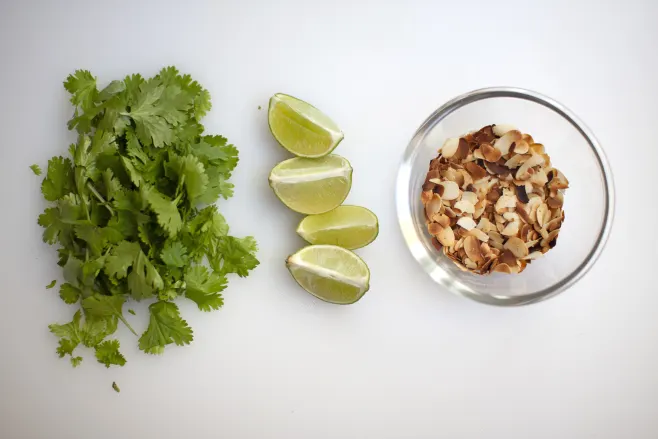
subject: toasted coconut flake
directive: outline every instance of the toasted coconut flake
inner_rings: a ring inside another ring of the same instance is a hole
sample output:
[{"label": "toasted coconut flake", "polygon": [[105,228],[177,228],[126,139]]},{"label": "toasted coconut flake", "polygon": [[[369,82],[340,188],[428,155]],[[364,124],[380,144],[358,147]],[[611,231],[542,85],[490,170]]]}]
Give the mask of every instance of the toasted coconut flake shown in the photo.
[{"label": "toasted coconut flake", "polygon": [[502,264],[503,263],[508,265],[511,267],[515,266],[516,264],[517,259],[515,255],[508,249],[504,249],[501,254],[499,258]]},{"label": "toasted coconut flake", "polygon": [[480,241],[476,237],[472,236],[467,236],[464,241],[464,249],[469,259],[476,263],[480,263],[484,261],[480,248]]},{"label": "toasted coconut flake", "polygon": [[557,229],[561,226],[562,220],[561,218],[555,218],[546,223],[544,227],[548,232],[552,232],[552,231]]},{"label": "toasted coconut flake", "polygon": [[433,198],[434,197],[434,193],[431,191],[423,191],[421,194],[421,201],[423,205],[425,205],[430,202]]},{"label": "toasted coconut flake", "polygon": [[517,129],[512,125],[508,124],[497,124],[493,126],[493,132],[496,136],[500,137],[504,136],[507,132]]},{"label": "toasted coconut flake", "polygon": [[537,214],[537,223],[540,227],[544,227],[544,226],[550,219],[550,215],[551,213],[546,203],[542,203],[537,209],[536,216]]},{"label": "toasted coconut flake", "polygon": [[526,223],[531,223],[531,220],[526,207],[522,204],[519,202],[517,202],[516,207],[516,211],[520,218]]},{"label": "toasted coconut flake", "polygon": [[455,203],[454,208],[455,209],[457,209],[463,213],[473,214],[475,210],[474,205],[464,200],[460,200]]},{"label": "toasted coconut flake", "polygon": [[476,227],[484,232],[487,232],[491,230],[495,227],[489,220],[488,218],[484,217],[480,219],[480,220]]},{"label": "toasted coconut flake", "polygon": [[504,156],[508,154],[509,150],[513,143],[522,139],[522,135],[519,131],[515,130],[510,130],[498,139],[495,142],[493,146],[497,149],[500,150],[502,155]]},{"label": "toasted coconut flake", "polygon": [[476,181],[481,179],[487,176],[487,173],[485,169],[479,166],[474,162],[470,162],[465,164],[465,168],[470,174],[473,180]]},{"label": "toasted coconut flake", "polygon": [[510,237],[504,245],[504,249],[508,250],[512,252],[516,258],[522,258],[528,255],[528,251],[523,240],[517,237]]},{"label": "toasted coconut flake", "polygon": [[543,256],[543,253],[539,251],[534,251],[527,256],[523,258],[523,259],[528,261],[537,259]]},{"label": "toasted coconut flake", "polygon": [[436,238],[434,237],[432,237],[431,242],[432,246],[438,251],[442,251],[442,247],[443,248]]},{"label": "toasted coconut flake", "polygon": [[458,148],[459,144],[459,138],[448,138],[445,142],[439,152],[446,158],[450,158],[454,156]]},{"label": "toasted coconut flake", "polygon": [[469,186],[473,184],[473,179],[469,173],[465,170],[463,169],[459,171],[462,179],[462,184],[460,185],[463,189],[467,189]]},{"label": "toasted coconut flake", "polygon": [[516,186],[516,192],[517,198],[521,203],[526,204],[529,202],[529,199],[526,188],[525,186]]},{"label": "toasted coconut flake", "polygon": [[457,225],[467,230],[471,230],[476,227],[476,223],[475,222],[472,218],[468,217],[462,217],[457,220]]},{"label": "toasted coconut flake", "polygon": [[485,162],[485,167],[490,174],[499,176],[504,177],[510,174],[511,170],[504,165],[504,163],[501,164],[499,159],[499,162],[493,163],[489,162]]},{"label": "toasted coconut flake", "polygon": [[437,185],[442,188],[440,195],[443,200],[449,201],[457,199],[460,193],[459,187],[456,182],[450,181],[443,181]]},{"label": "toasted coconut flake", "polygon": [[444,246],[449,247],[454,245],[455,243],[455,237],[452,228],[448,227],[446,227],[441,230],[436,236],[439,242]]}]

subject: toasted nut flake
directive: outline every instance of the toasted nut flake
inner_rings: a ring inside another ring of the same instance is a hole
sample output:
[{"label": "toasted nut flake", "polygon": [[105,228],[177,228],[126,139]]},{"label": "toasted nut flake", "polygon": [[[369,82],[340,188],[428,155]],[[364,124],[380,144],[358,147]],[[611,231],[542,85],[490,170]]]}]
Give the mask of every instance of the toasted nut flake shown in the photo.
[{"label": "toasted nut flake", "polygon": [[506,132],[503,136],[496,140],[493,146],[500,151],[503,156],[507,155],[512,144],[513,143],[522,139],[522,135],[519,131],[515,130],[511,130]]},{"label": "toasted nut flake", "polygon": [[452,159],[455,160],[462,160],[466,158],[468,156],[469,152],[469,148],[468,143],[464,138],[460,138],[456,153],[453,155]]},{"label": "toasted nut flake", "polygon": [[496,272],[508,274],[512,274],[512,270],[511,270],[510,266],[504,263],[500,263],[493,267],[492,272]]},{"label": "toasted nut flake", "polygon": [[519,215],[515,212],[504,212],[502,215],[505,220],[508,221],[517,221],[517,223],[520,219]]},{"label": "toasted nut flake", "polygon": [[493,255],[492,251],[490,247],[486,242],[482,242],[480,246],[480,248],[482,255],[486,258]]},{"label": "toasted nut flake", "polygon": [[512,125],[508,124],[497,124],[493,126],[493,132],[496,136],[501,137],[504,135],[508,132],[516,129],[517,128]]},{"label": "toasted nut flake", "polygon": [[543,256],[543,253],[539,252],[540,251],[536,251],[529,254],[527,255],[529,256],[524,257],[524,260],[534,260],[539,258]]},{"label": "toasted nut flake", "polygon": [[465,189],[466,189],[471,185],[473,184],[473,179],[469,173],[465,170],[461,169],[460,172],[463,182],[460,186]]},{"label": "toasted nut flake", "polygon": [[522,138],[521,140],[515,142],[514,149],[514,153],[517,154],[526,154],[529,150],[529,145],[527,141]]},{"label": "toasted nut flake", "polygon": [[467,236],[464,241],[464,249],[469,259],[476,263],[480,263],[484,261],[480,248],[480,241],[476,237],[472,236]]},{"label": "toasted nut flake", "polygon": [[518,170],[516,176],[517,180],[525,180],[529,178],[528,170],[532,167],[540,165],[546,161],[542,155],[534,154],[528,159],[524,162]]},{"label": "toasted nut flake", "polygon": [[481,218],[477,226],[478,229],[487,232],[494,229],[492,228],[496,227],[490,222],[488,218]]},{"label": "toasted nut flake", "polygon": [[467,257],[468,258],[464,258],[464,263],[465,265],[468,269],[473,270],[477,269],[477,264]]},{"label": "toasted nut flake", "polygon": [[550,219],[550,211],[548,207],[545,203],[542,203],[538,208],[536,213],[537,217],[537,223],[540,227],[544,227],[545,223],[547,223]]},{"label": "toasted nut flake", "polygon": [[556,196],[548,198],[547,203],[550,208],[554,209],[562,207],[564,201],[563,196],[562,194],[558,192]]},{"label": "toasted nut flake", "polygon": [[434,197],[434,193],[431,191],[425,191],[421,193],[421,201],[423,205],[425,205],[430,202],[433,198]]},{"label": "toasted nut flake", "polygon": [[433,220],[443,227],[449,227],[450,225],[450,219],[447,215],[443,214],[439,215],[434,215]]},{"label": "toasted nut flake", "polygon": [[551,232],[540,242],[540,246],[542,247],[546,247],[550,245],[552,241],[554,241],[558,236],[560,229],[556,229]]},{"label": "toasted nut flake", "polygon": [[529,142],[530,144],[530,150],[537,154],[544,154],[545,152],[544,145],[539,143],[533,143]]},{"label": "toasted nut flake", "polygon": [[468,233],[469,235],[474,237],[483,242],[488,242],[489,238],[488,234],[479,229],[475,228],[471,229]]},{"label": "toasted nut flake", "polygon": [[450,246],[454,245],[455,241],[455,237],[452,228],[448,227],[446,227],[441,230],[436,236],[439,242],[444,246],[450,247]]},{"label": "toasted nut flake", "polygon": [[436,238],[434,236],[431,240],[431,242],[434,248],[438,251],[442,251],[442,247],[443,248]]},{"label": "toasted nut flake", "polygon": [[429,223],[428,226],[428,231],[431,235],[435,236],[439,234],[443,228],[442,226],[437,223]]},{"label": "toasted nut flake", "polygon": [[544,225],[544,227],[548,232],[552,232],[553,230],[557,229],[561,226],[562,220],[561,218],[554,218]]},{"label": "toasted nut flake", "polygon": [[485,167],[490,174],[496,175],[502,178],[510,174],[511,170],[504,165],[504,161],[501,165],[500,160],[498,162],[494,163],[489,162],[485,162]]},{"label": "toasted nut flake", "polygon": [[462,193],[462,195],[461,199],[468,202],[472,204],[476,204],[478,202],[478,198],[476,194],[474,192],[466,191]]},{"label": "toasted nut flake", "polygon": [[503,195],[496,201],[495,208],[496,213],[503,213],[508,208],[515,208],[517,200],[516,196],[508,195]]},{"label": "toasted nut flake", "polygon": [[473,204],[469,202],[464,200],[460,200],[455,203],[454,208],[459,210],[463,213],[468,213],[473,214],[475,209]]},{"label": "toasted nut flake", "polygon": [[472,218],[468,217],[462,217],[458,219],[457,224],[458,225],[467,230],[470,230],[476,227],[476,223],[475,222]]},{"label": "toasted nut flake", "polygon": [[459,187],[456,182],[450,181],[443,181],[437,185],[443,189],[440,195],[443,200],[449,201],[457,199],[459,195],[460,191]]},{"label": "toasted nut flake", "polygon": [[445,141],[443,146],[440,150],[441,155],[446,158],[450,158],[453,157],[457,150],[459,143],[459,138],[450,138]]},{"label": "toasted nut flake", "polygon": [[489,143],[483,143],[479,150],[486,161],[494,163],[501,159],[502,155],[501,151],[495,148]]},{"label": "toasted nut flake", "polygon": [[522,258],[528,255],[528,250],[523,240],[517,237],[510,237],[506,243],[504,244],[504,248],[512,252],[516,258]]},{"label": "toasted nut flake", "polygon": [[505,166],[512,169],[517,168],[531,157],[530,155],[521,154],[517,154],[513,156],[510,159],[505,162]]},{"label": "toasted nut flake", "polygon": [[444,208],[440,196],[437,194],[433,194],[432,200],[428,202],[425,206],[425,211],[427,219],[430,220],[432,219],[434,215],[442,212]]},{"label": "toasted nut flake", "polygon": [[502,235],[507,236],[514,236],[518,235],[520,222],[516,221],[514,221],[509,223],[505,226],[501,232]]},{"label": "toasted nut flake", "polygon": [[516,265],[517,258],[516,257],[509,249],[504,249],[499,258],[500,262],[508,265],[512,267]]},{"label": "toasted nut flake", "polygon": [[470,162],[465,164],[465,168],[470,174],[473,180],[476,181],[481,179],[487,176],[487,173],[485,169],[479,166],[474,162]]}]

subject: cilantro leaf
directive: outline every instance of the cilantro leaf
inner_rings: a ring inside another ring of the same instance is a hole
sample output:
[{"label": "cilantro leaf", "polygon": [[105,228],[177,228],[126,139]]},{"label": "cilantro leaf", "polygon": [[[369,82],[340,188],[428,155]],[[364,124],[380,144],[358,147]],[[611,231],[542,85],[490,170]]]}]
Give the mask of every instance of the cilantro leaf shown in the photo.
[{"label": "cilantro leaf", "polygon": [[120,393],[120,389],[116,383],[117,382],[113,382],[112,385],[113,390],[118,393]]},{"label": "cilantro leaf", "polygon": [[71,357],[70,361],[71,361],[72,366],[75,368],[79,366],[83,360],[83,358],[78,356],[74,357]]},{"label": "cilantro leaf", "polygon": [[47,177],[43,181],[41,189],[45,199],[49,201],[55,201],[67,194],[75,191],[75,184],[73,178],[73,167],[70,159],[59,157],[53,157],[48,163]]},{"label": "cilantro leaf", "polygon": [[30,165],[30,169],[32,170],[34,174],[38,176],[41,175],[42,172],[40,166],[36,164],[32,164],[34,165]]},{"label": "cilantro leaf", "polygon": [[185,274],[186,290],[186,297],[195,302],[201,311],[209,311],[219,309],[223,304],[222,296],[218,293],[225,289],[227,284],[227,278],[214,273],[210,273],[206,267],[201,265],[197,265],[188,269]]},{"label": "cilantro leaf", "polygon": [[90,109],[94,106],[94,102],[97,97],[98,93],[96,86],[96,79],[88,70],[78,70],[73,74],[68,76],[64,84],[65,89],[72,95],[70,100],[73,105],[77,107],[81,107],[84,111]]},{"label": "cilantro leaf", "polygon": [[174,267],[183,267],[187,265],[189,261],[187,254],[187,250],[183,244],[177,241],[168,241],[163,249],[161,253],[161,258],[164,263],[169,266]]},{"label": "cilantro leaf", "polygon": [[189,200],[193,205],[195,200],[203,194],[207,187],[209,179],[204,167],[202,163],[193,155],[189,155],[184,157],[175,156],[169,161],[168,165],[178,180],[184,184],[187,194]]},{"label": "cilantro leaf", "polygon": [[73,304],[77,303],[81,296],[81,292],[79,289],[68,283],[60,284],[60,289],[59,293],[60,297],[65,303],[69,304]]},{"label": "cilantro leaf", "polygon": [[246,277],[249,271],[255,268],[259,263],[255,256],[257,249],[256,241],[252,237],[248,237],[240,239],[230,236],[225,236],[220,239],[217,246],[211,250],[209,257],[209,261],[214,270],[224,274],[231,273],[235,273],[242,277]]},{"label": "cilantro leaf", "polygon": [[52,280],[46,287],[46,289],[50,289],[54,288],[55,284],[56,286],[57,280]]},{"label": "cilantro leaf", "polygon": [[116,317],[124,323],[133,334],[138,335],[125,319],[122,313],[122,308],[125,301],[125,298],[121,296],[108,296],[98,294],[86,298],[82,301],[82,305],[86,313],[97,318]]},{"label": "cilantro leaf", "polygon": [[164,286],[164,282],[157,270],[151,263],[143,252],[140,251],[134,263],[133,269],[127,278],[129,288],[133,297],[138,300],[145,298],[152,297],[155,290],[161,290]]},{"label": "cilantro leaf", "polygon": [[123,366],[126,362],[125,358],[119,351],[120,344],[118,340],[106,340],[99,344],[95,348],[95,355],[98,361],[103,364],[108,368],[113,365]]},{"label": "cilantro leaf", "polygon": [[182,221],[175,200],[171,200],[156,190],[157,189],[150,188],[146,193],[146,199],[150,206],[152,211],[156,214],[158,222],[170,236],[175,236],[182,227]]},{"label": "cilantro leaf", "polygon": [[180,317],[178,308],[175,304],[170,302],[159,301],[149,306],[150,316],[150,320],[148,328],[139,339],[139,348],[149,354],[162,354],[166,345],[173,343],[180,346],[190,343],[193,339],[192,331],[185,320]]}]

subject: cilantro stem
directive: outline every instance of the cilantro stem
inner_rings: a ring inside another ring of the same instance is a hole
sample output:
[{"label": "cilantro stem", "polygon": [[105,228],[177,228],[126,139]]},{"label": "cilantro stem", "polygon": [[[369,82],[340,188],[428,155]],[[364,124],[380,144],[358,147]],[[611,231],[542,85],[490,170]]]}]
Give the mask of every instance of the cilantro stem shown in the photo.
[{"label": "cilantro stem", "polygon": [[118,318],[125,324],[132,333],[136,336],[138,335],[135,331],[121,314],[118,314]]},{"label": "cilantro stem", "polygon": [[91,183],[92,182],[87,182],[87,186],[88,188],[96,197],[101,203],[102,205],[106,207],[112,216],[114,216],[114,212],[102,195],[101,195]]}]

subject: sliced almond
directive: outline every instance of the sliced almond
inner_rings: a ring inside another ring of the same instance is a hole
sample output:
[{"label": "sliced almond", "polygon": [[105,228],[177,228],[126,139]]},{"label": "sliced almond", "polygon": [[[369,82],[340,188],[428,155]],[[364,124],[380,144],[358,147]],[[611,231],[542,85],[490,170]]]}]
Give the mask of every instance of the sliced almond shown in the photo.
[{"label": "sliced almond", "polygon": [[436,223],[433,222],[428,224],[428,231],[430,235],[435,236],[439,234],[443,228],[442,226],[437,223]]},{"label": "sliced almond", "polygon": [[549,221],[551,217],[551,213],[546,203],[542,203],[538,208],[536,213],[537,217],[537,223],[540,227],[544,227],[545,224]]},{"label": "sliced almond", "polygon": [[473,156],[475,159],[484,160],[484,156],[481,150],[481,148],[480,148],[473,151]]},{"label": "sliced almond", "polygon": [[499,258],[500,262],[506,264],[511,267],[516,266],[517,257],[509,250],[505,248],[501,254]]},{"label": "sliced almond", "polygon": [[482,217],[476,227],[484,232],[488,232],[490,230],[494,227],[489,220],[485,217]]},{"label": "sliced almond", "polygon": [[516,211],[520,218],[526,223],[531,223],[531,220],[528,212],[526,209],[528,208],[519,202],[517,202],[516,207]]},{"label": "sliced almond", "polygon": [[439,151],[443,157],[448,158],[453,157],[456,152],[459,145],[459,138],[448,138],[445,142],[441,149]]},{"label": "sliced almond", "polygon": [[485,167],[490,174],[495,175],[502,177],[509,175],[512,171],[501,163],[497,162],[498,163],[485,162]]},{"label": "sliced almond", "polygon": [[471,230],[476,227],[476,223],[475,222],[471,217],[465,217],[467,216],[463,217],[460,217],[457,221],[457,225],[467,230]]},{"label": "sliced almond", "polygon": [[459,195],[460,191],[459,187],[456,182],[450,181],[444,181],[439,183],[438,182],[438,186],[442,188],[439,193],[439,194],[443,200],[449,201],[457,199]]},{"label": "sliced almond", "polygon": [[539,170],[531,175],[529,182],[537,186],[544,186],[548,181],[547,175],[543,169],[539,169]]},{"label": "sliced almond", "polygon": [[466,158],[468,156],[469,152],[469,148],[468,143],[464,138],[460,138],[459,141],[457,149],[455,153],[452,158],[452,160],[462,160]]},{"label": "sliced almond", "polygon": [[476,228],[472,229],[468,232],[469,235],[474,237],[483,242],[488,242],[490,238],[488,234],[481,230]]},{"label": "sliced almond", "polygon": [[512,274],[512,270],[511,269],[507,264],[503,263],[498,263],[492,270],[492,272],[496,272],[508,274]]},{"label": "sliced almond", "polygon": [[442,212],[444,208],[441,198],[438,194],[433,194],[432,200],[425,204],[425,211],[427,219],[431,220],[435,214],[438,214]]},{"label": "sliced almond", "polygon": [[514,153],[517,154],[526,154],[529,150],[529,145],[527,141],[522,138],[521,140],[515,142],[514,149]]},{"label": "sliced almond", "polygon": [[495,206],[495,210],[497,213],[501,213],[505,212],[507,208],[515,208],[517,200],[516,196],[510,195],[502,195],[496,202]]},{"label": "sliced almond", "polygon": [[439,242],[445,247],[449,247],[455,245],[455,237],[452,228],[446,227],[441,230],[436,236]]},{"label": "sliced almond", "polygon": [[514,168],[518,168],[520,166],[525,162],[531,157],[531,155],[521,154],[515,154],[517,155],[513,155],[510,159],[505,162],[505,166],[512,169]]},{"label": "sliced almond", "polygon": [[551,232],[561,226],[562,220],[561,218],[554,218],[545,224],[544,227],[548,232]]},{"label": "sliced almond", "polygon": [[441,251],[442,250],[442,246],[441,245],[435,237],[434,236],[431,240],[431,242],[433,246],[437,251]]},{"label": "sliced almond", "polygon": [[516,174],[516,180],[525,180],[529,178],[528,170],[532,167],[540,165],[544,163],[545,161],[543,156],[538,154],[533,154],[529,159],[524,162],[518,170]]},{"label": "sliced almond", "polygon": [[545,152],[544,145],[539,143],[535,143],[529,142],[530,146],[530,150],[537,154],[544,154]]},{"label": "sliced almond", "polygon": [[475,210],[474,205],[471,203],[467,201],[463,200],[458,200],[454,205],[454,209],[457,209],[463,213],[473,214]]},{"label": "sliced almond", "polygon": [[507,155],[512,144],[513,143],[522,139],[522,135],[519,131],[515,130],[511,130],[506,132],[503,136],[496,140],[493,146],[500,151],[503,156]]},{"label": "sliced almond", "polygon": [[470,191],[466,191],[462,193],[461,199],[467,201],[472,204],[476,204],[478,201],[478,195],[473,192]]},{"label": "sliced almond", "polygon": [[542,253],[538,251],[533,251],[535,252],[530,253],[525,257],[522,259],[527,260],[534,260],[539,258],[543,256],[543,253]]},{"label": "sliced almond", "polygon": [[510,237],[504,245],[504,248],[512,252],[516,258],[522,258],[528,255],[528,250],[523,240],[517,237]]},{"label": "sliced almond", "polygon": [[502,235],[507,236],[516,236],[519,232],[520,222],[516,221],[514,221],[509,223],[505,226],[501,232]]},{"label": "sliced almond", "polygon": [[447,215],[443,214],[439,215],[434,215],[433,220],[443,227],[449,227],[450,225],[450,219]]},{"label": "sliced almond", "polygon": [[524,133],[521,138],[529,144],[533,144],[534,142],[534,141],[531,135]]},{"label": "sliced almond", "polygon": [[474,162],[470,162],[465,164],[465,168],[469,173],[474,181],[476,181],[481,179],[487,176],[487,174],[486,170],[478,165]]},{"label": "sliced almond", "polygon": [[496,136],[501,137],[507,133],[508,132],[516,129],[513,125],[507,124],[498,124],[493,126],[493,132]]},{"label": "sliced almond", "polygon": [[480,263],[484,261],[481,253],[479,240],[473,236],[467,236],[464,241],[464,249],[469,259],[476,263]]},{"label": "sliced almond", "polygon": [[516,222],[520,221],[520,219],[519,215],[515,212],[504,212],[502,215],[505,220],[508,221],[516,221]]},{"label": "sliced almond", "polygon": [[473,184],[473,179],[470,174],[466,170],[462,169],[460,172],[462,179],[462,184],[460,185],[463,189],[467,189],[469,186]]},{"label": "sliced almond", "polygon": [[550,208],[555,209],[563,206],[564,200],[563,196],[562,194],[558,192],[556,196],[548,198],[547,203]]},{"label": "sliced almond", "polygon": [[498,161],[502,156],[501,151],[495,148],[489,143],[483,143],[480,147],[480,151],[485,161],[494,163]]},{"label": "sliced almond", "polygon": [[431,201],[435,195],[433,191],[423,191],[421,194],[421,201],[423,205],[425,205]]},{"label": "sliced almond", "polygon": [[540,243],[541,247],[546,247],[550,245],[552,241],[556,239],[558,236],[560,229],[556,229],[549,233]]}]

